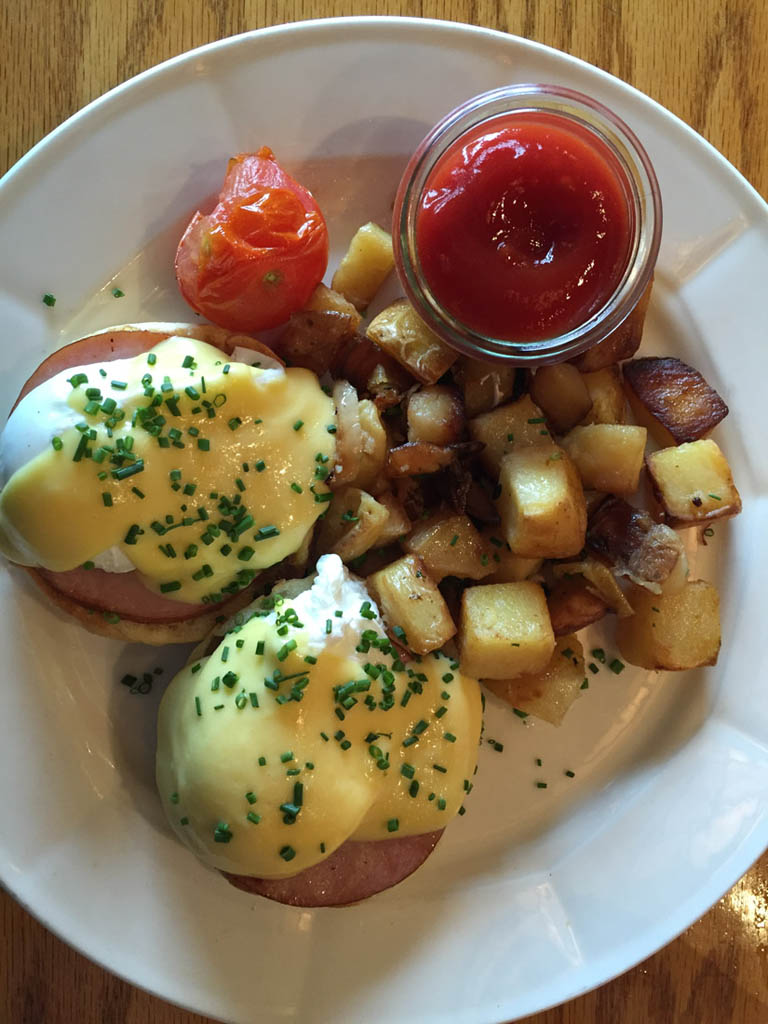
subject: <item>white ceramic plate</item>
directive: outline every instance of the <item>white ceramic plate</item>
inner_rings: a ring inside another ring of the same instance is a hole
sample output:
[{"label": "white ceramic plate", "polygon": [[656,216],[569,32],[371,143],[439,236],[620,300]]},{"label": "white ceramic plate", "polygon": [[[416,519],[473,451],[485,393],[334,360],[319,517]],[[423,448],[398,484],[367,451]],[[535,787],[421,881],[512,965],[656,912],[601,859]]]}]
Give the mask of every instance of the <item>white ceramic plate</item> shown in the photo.
[{"label": "white ceramic plate", "polygon": [[[49,610],[16,570],[0,567],[0,638],[5,674],[0,729],[0,876],[11,891],[52,929],[108,968],[170,1000],[234,1022],[468,1022],[509,1020],[579,994],[645,958],[704,912],[764,850],[768,836],[768,704],[765,700],[764,581],[768,572],[766,468],[762,442],[746,444],[763,419],[768,364],[763,297],[768,261],[767,207],[731,166],[679,120],[626,85],[570,57],[516,38],[444,22],[365,18],[285,26],[213,44],[147,72],[88,107],[39,144],[0,185],[0,414],[6,413],[21,382],[46,353],[80,332],[128,320],[190,319],[176,292],[170,261],[189,212],[220,184],[227,155],[269,143],[284,164],[315,191],[330,224],[335,259],[356,226],[372,217],[386,223],[399,171],[426,130],[450,108],[475,93],[513,81],[549,81],[586,91],[616,110],[638,133],[656,165],[665,203],[665,227],[645,350],[689,357],[728,400],[732,413],[718,431],[744,498],[744,513],[694,553],[696,572],[717,581],[722,593],[724,644],[717,669],[675,675],[601,670],[559,731],[489,703],[487,735],[505,745],[502,755],[485,745],[467,815],[453,824],[432,859],[406,883],[353,909],[304,911],[252,900],[197,864],[169,835],[152,784],[153,719],[163,681],[184,652],[163,653],[164,672],[148,697],[133,696],[117,682],[125,672],[160,664],[157,652],[93,639]],[[53,310],[40,302],[44,291],[58,296]],[[614,654],[608,632],[599,641]]]}]

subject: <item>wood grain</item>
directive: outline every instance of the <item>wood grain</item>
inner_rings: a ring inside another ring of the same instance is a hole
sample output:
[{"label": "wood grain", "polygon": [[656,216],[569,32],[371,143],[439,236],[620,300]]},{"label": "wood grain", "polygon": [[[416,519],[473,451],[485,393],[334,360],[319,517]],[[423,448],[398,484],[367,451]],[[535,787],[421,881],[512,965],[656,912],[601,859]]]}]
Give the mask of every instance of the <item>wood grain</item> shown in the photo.
[{"label": "wood grain", "polygon": [[[704,135],[740,169],[763,196],[768,196],[768,6],[765,0],[431,0],[344,3],[334,0],[5,0],[0,6],[0,172],[4,172],[33,144],[86,103],[145,68],[211,40],[276,23],[349,14],[410,15],[469,22],[521,35],[562,49],[625,79],[673,111]],[[766,854],[715,908],[668,947],[621,978],[562,1007],[529,1018],[529,1024],[760,1024],[768,1022],[768,858]],[[0,1024],[203,1024],[205,1018],[178,1010],[101,970],[50,934],[4,893],[0,893]]]}]

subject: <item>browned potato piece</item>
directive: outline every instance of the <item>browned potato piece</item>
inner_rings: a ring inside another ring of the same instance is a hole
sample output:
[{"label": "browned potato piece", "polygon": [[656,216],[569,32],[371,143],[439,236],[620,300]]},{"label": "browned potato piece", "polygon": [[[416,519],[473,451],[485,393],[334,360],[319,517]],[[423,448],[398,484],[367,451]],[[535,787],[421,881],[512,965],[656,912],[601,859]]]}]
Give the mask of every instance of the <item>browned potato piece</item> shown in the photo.
[{"label": "browned potato piece", "polygon": [[483,684],[494,694],[516,709],[546,721],[556,726],[560,725],[568,709],[581,694],[584,678],[583,647],[574,635],[566,635],[558,639],[549,662],[541,671],[531,674],[525,674],[512,679],[494,680],[483,680]]},{"label": "browned potato piece", "polygon": [[718,591],[709,583],[701,580],[689,581],[682,590],[674,594],[658,596],[636,587],[631,595],[636,614],[618,622],[617,640],[620,653],[627,662],[648,669],[684,670],[716,663],[721,641]]},{"label": "browned potato piece", "polygon": [[589,373],[581,374],[588,391],[592,402],[591,409],[584,419],[582,423],[624,423],[626,419],[626,397],[622,383],[621,372],[617,366],[614,365]]},{"label": "browned potato piece", "polygon": [[362,321],[362,316],[351,302],[341,293],[322,284],[318,284],[304,308],[308,312],[333,312],[341,314],[347,317],[354,331],[358,329]]},{"label": "browned potato piece", "polygon": [[359,228],[351,240],[348,250],[335,273],[332,282],[333,288],[344,296],[359,310],[365,309],[372,300],[394,266],[394,259],[391,235],[374,223],[368,223]]},{"label": "browned potato piece", "polygon": [[435,473],[449,465],[455,459],[455,452],[450,448],[424,442],[408,442],[390,449],[387,457],[386,474],[389,478]]},{"label": "browned potato piece", "polygon": [[658,443],[665,446],[698,440],[712,430],[728,413],[728,407],[717,392],[709,385],[699,371],[675,358],[646,357],[629,361],[623,365],[624,380],[631,406],[639,422],[647,426]]},{"label": "browned potato piece", "polygon": [[512,583],[482,585],[468,588],[463,592],[460,627],[457,639],[463,671],[478,678],[505,679],[528,672],[540,671],[547,663],[554,647],[554,639],[544,591],[540,585],[529,581]]},{"label": "browned potato piece", "polygon": [[718,445],[712,439],[704,439],[653,452],[646,461],[654,492],[663,510],[667,523],[673,526],[685,526],[738,514],[741,510],[740,495],[734,484],[730,466]]},{"label": "browned potato piece", "polygon": [[524,447],[538,444],[550,438],[545,418],[540,408],[534,403],[528,394],[518,400],[481,415],[469,421],[468,426],[471,438],[485,445],[480,457],[486,467],[493,476],[498,476],[503,457]]},{"label": "browned potato piece", "polygon": [[462,390],[466,415],[471,418],[495,408],[513,395],[516,383],[516,368],[504,364],[488,363],[462,355],[454,369],[454,375]]},{"label": "browned potato piece", "polygon": [[630,494],[637,489],[643,464],[647,434],[646,428],[632,425],[608,424],[594,424],[574,427],[562,440],[562,445],[573,461],[580,475],[584,488],[615,494]]},{"label": "browned potato piece", "polygon": [[487,527],[481,532],[490,556],[492,572],[485,580],[490,583],[516,582],[527,579],[541,568],[544,559],[538,558],[526,558],[512,553],[504,538],[502,529],[491,527]]},{"label": "browned potato piece", "polygon": [[319,375],[332,370],[346,348],[352,341],[361,322],[360,313],[341,295],[320,283],[304,309],[293,314],[279,341],[280,352],[290,364],[307,368]]},{"label": "browned potato piece", "polygon": [[400,299],[377,315],[369,325],[366,333],[369,338],[398,361],[415,377],[424,384],[435,384],[458,358],[458,353],[443,342],[419,317],[415,310],[406,299]]},{"label": "browned potato piece", "polygon": [[423,562],[414,555],[407,555],[368,577],[367,586],[382,612],[391,631],[398,627],[403,630],[406,636],[397,638],[414,653],[425,654],[438,649],[456,633],[456,628],[447,606],[436,584],[429,576]]},{"label": "browned potato piece", "polygon": [[479,580],[491,573],[490,557],[483,538],[466,515],[453,515],[433,518],[417,525],[403,542],[405,550],[419,556],[426,566],[431,578],[438,582],[448,575]]},{"label": "browned potato piece", "polygon": [[629,358],[634,355],[641,343],[645,318],[651,295],[652,285],[651,281],[634,309],[623,323],[607,337],[571,361],[583,373],[592,372]]},{"label": "browned potato piece", "polygon": [[422,441],[439,445],[446,445],[459,441],[463,435],[465,424],[462,402],[455,388],[441,385],[430,385],[422,388],[411,394],[408,400],[407,411],[408,442]]},{"label": "browned potato piece", "polygon": [[564,433],[577,424],[585,417],[592,407],[592,401],[582,376],[575,367],[567,363],[539,367],[535,374],[530,389],[532,400],[541,408],[553,430],[557,433]]},{"label": "browned potato piece", "polygon": [[383,410],[399,403],[407,391],[414,386],[415,380],[403,367],[368,338],[358,334],[349,343],[332,369],[332,375],[336,378],[346,378],[362,392],[367,392],[375,401],[378,407]]},{"label": "browned potato piece", "polygon": [[565,558],[578,554],[584,546],[587,519],[584,495],[576,469],[565,451],[552,443],[522,449],[503,458],[499,482],[501,490],[498,503],[505,538],[512,552],[530,558]]},{"label": "browned potato piece", "polygon": [[335,553],[345,562],[359,557],[379,542],[389,516],[387,509],[369,494],[354,486],[335,491],[324,518],[320,521],[317,533],[319,550]]},{"label": "browned potato piece", "polygon": [[378,545],[385,545],[397,541],[409,532],[412,524],[401,502],[390,492],[383,492],[376,495],[376,500],[387,509],[389,517],[378,540]]},{"label": "browned potato piece", "polygon": [[548,596],[547,601],[554,635],[558,637],[575,632],[603,618],[609,609],[605,601],[591,590],[583,579],[563,579],[554,586]]}]

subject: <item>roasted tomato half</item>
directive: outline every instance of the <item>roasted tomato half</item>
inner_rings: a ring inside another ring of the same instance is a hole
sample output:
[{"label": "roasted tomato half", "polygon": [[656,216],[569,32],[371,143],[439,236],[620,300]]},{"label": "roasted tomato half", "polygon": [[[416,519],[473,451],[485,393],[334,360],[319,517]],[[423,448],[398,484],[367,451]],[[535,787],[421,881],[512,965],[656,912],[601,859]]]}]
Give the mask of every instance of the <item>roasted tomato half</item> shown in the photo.
[{"label": "roasted tomato half", "polygon": [[257,154],[241,154],[230,160],[216,208],[208,215],[196,212],[182,238],[176,254],[175,269],[180,290],[191,307],[214,323],[234,331],[252,332],[274,327],[286,321],[291,314],[304,306],[325,272],[328,259],[328,231],[322,214],[312,195],[280,167],[271,150],[264,146]]}]

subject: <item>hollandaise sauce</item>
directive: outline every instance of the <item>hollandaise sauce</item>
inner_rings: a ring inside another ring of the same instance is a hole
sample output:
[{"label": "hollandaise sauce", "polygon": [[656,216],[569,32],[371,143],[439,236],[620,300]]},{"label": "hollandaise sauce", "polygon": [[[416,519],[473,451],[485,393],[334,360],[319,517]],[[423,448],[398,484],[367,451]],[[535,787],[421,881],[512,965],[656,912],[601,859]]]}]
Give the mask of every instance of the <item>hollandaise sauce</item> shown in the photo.
[{"label": "hollandaise sauce", "polygon": [[160,704],[156,782],[169,819],[180,838],[205,862],[224,871],[266,878],[291,876],[325,858],[347,839],[372,840],[425,833],[444,827],[461,810],[475,771],[482,715],[478,682],[462,674],[457,663],[439,652],[404,662],[383,631],[377,609],[360,582],[350,578],[336,555],[321,557],[314,586],[293,598],[276,593],[260,600],[239,618],[210,656],[195,659],[174,679]]},{"label": "hollandaise sauce", "polygon": [[8,425],[44,420],[56,431],[12,473],[0,495],[0,549],[13,561],[59,572],[90,565],[99,554],[117,548],[139,572],[147,587],[174,600],[195,604],[216,602],[247,585],[259,571],[296,552],[331,498],[326,483],[335,449],[335,416],[332,400],[322,391],[314,374],[304,369],[267,369],[229,361],[217,348],[192,338],[170,337],[145,354],[61,373],[26,395],[14,411]]}]

